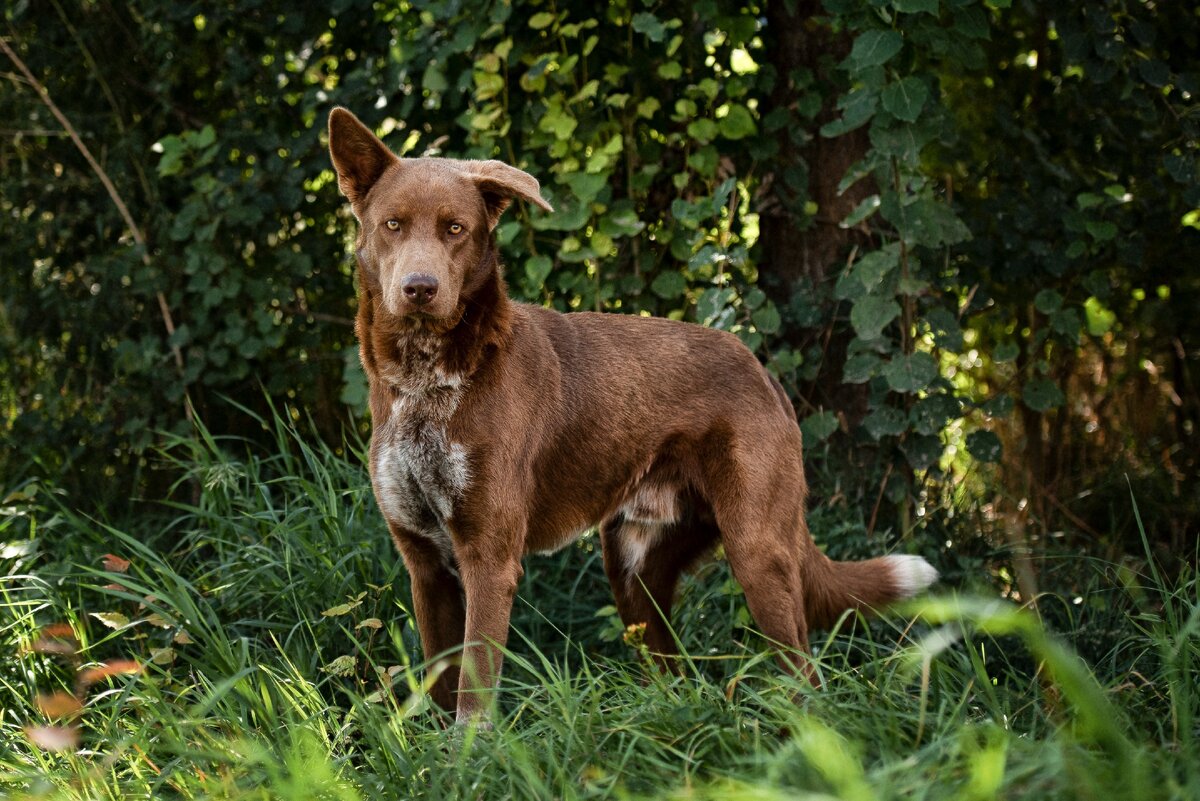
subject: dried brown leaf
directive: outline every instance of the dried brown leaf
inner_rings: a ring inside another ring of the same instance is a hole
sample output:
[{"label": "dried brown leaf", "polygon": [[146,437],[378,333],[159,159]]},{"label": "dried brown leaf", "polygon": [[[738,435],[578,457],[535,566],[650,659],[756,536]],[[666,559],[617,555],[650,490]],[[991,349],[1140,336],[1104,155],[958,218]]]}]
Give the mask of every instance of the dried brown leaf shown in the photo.
[{"label": "dried brown leaf", "polygon": [[51,694],[39,694],[36,698],[36,705],[40,712],[48,718],[55,719],[77,714],[82,708],[82,704],[79,698],[72,694],[64,692],[56,692]]},{"label": "dried brown leaf", "polygon": [[118,573],[126,573],[131,565],[130,561],[113,554],[105,554],[102,558],[102,564],[105,570]]},{"label": "dried brown leaf", "polygon": [[85,669],[78,675],[78,684],[85,686],[106,678],[118,675],[136,674],[141,671],[143,666],[135,660],[111,660],[96,667]]}]

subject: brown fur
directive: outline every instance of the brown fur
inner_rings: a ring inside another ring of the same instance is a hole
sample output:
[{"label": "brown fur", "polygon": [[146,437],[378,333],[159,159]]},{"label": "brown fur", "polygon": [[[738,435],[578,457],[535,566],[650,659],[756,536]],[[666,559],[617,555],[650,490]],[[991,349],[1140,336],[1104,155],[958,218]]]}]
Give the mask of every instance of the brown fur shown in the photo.
[{"label": "brown fur", "polygon": [[[845,610],[874,608],[912,591],[914,580],[885,558],[862,563],[834,563],[817,550],[806,528],[801,436],[786,394],[735,336],[669,320],[588,313],[564,314],[508,300],[492,237],[496,221],[514,196],[548,209],[533,177],[501,163],[397,158],[349,112],[336,108],[330,117],[330,145],[341,188],[360,223],[357,245],[361,293],[356,327],[368,380],[373,426],[370,465],[377,498],[412,579],[414,613],[428,659],[466,645],[461,668],[447,669],[431,690],[436,701],[465,719],[487,710],[486,690],[497,680],[524,555],[562,548],[589,527],[599,523],[605,566],[624,623],[644,623],[646,645],[663,656],[676,652],[666,619],[679,574],[720,541],[761,632],[780,647],[786,666],[812,675],[804,657],[810,626],[828,626]],[[417,272],[437,282],[436,295],[425,306],[408,300],[400,287]]]}]

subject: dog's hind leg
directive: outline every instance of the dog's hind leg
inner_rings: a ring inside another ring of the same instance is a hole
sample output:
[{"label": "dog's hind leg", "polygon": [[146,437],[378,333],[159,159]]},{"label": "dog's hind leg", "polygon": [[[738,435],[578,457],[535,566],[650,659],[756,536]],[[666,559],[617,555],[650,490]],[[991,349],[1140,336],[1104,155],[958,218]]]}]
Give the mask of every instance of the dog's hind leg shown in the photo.
[{"label": "dog's hind leg", "polygon": [[602,523],[600,531],[605,566],[621,621],[627,626],[645,624],[643,641],[662,667],[673,670],[678,649],[670,628],[670,619],[676,586],[681,573],[715,544],[717,533],[715,526],[691,521],[684,523],[650,523],[625,520],[620,514]]},{"label": "dog's hind leg", "polygon": [[800,553],[796,546],[795,525],[791,516],[745,514],[724,516],[721,537],[726,556],[734,576],[741,585],[751,614],[761,632],[781,650],[779,658],[785,668],[805,676],[815,684],[817,679],[810,663],[805,656],[809,649],[806,619],[801,581]]}]

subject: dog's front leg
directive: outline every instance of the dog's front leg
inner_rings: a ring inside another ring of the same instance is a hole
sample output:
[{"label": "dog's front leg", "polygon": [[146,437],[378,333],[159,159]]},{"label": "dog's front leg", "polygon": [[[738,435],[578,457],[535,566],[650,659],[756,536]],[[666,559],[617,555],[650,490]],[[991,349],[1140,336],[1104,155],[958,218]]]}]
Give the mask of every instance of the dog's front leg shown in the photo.
[{"label": "dog's front leg", "polygon": [[465,647],[458,687],[456,723],[463,724],[475,719],[486,720],[491,702],[491,692],[499,679],[514,597],[523,571],[521,564],[520,537],[512,536],[516,528],[504,527],[498,530],[475,532],[469,537],[456,543],[456,555],[466,598],[466,616]]},{"label": "dog's front leg", "polygon": [[465,608],[461,585],[446,560],[446,556],[427,538],[410,534],[392,525],[392,534],[408,570],[413,600],[413,613],[421,640],[423,653],[430,669],[434,669],[434,660],[440,656],[452,660],[436,679],[429,691],[431,698],[442,708],[448,711],[455,710],[455,692],[459,682],[460,669],[457,663],[461,656],[455,652],[464,642]]}]

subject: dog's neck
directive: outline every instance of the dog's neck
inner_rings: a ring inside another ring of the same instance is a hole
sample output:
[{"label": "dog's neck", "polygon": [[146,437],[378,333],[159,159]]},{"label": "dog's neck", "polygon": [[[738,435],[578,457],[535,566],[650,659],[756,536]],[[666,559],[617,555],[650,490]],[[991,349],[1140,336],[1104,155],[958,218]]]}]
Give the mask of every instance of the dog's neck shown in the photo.
[{"label": "dog's neck", "polygon": [[473,376],[493,353],[507,344],[511,330],[512,304],[507,295],[494,244],[489,246],[479,264],[466,276],[457,308],[450,318],[439,320],[414,316],[400,317],[387,313],[378,295],[360,273],[361,290],[355,328],[360,344],[360,356],[371,386],[385,387],[398,394],[419,395],[458,388]]}]

